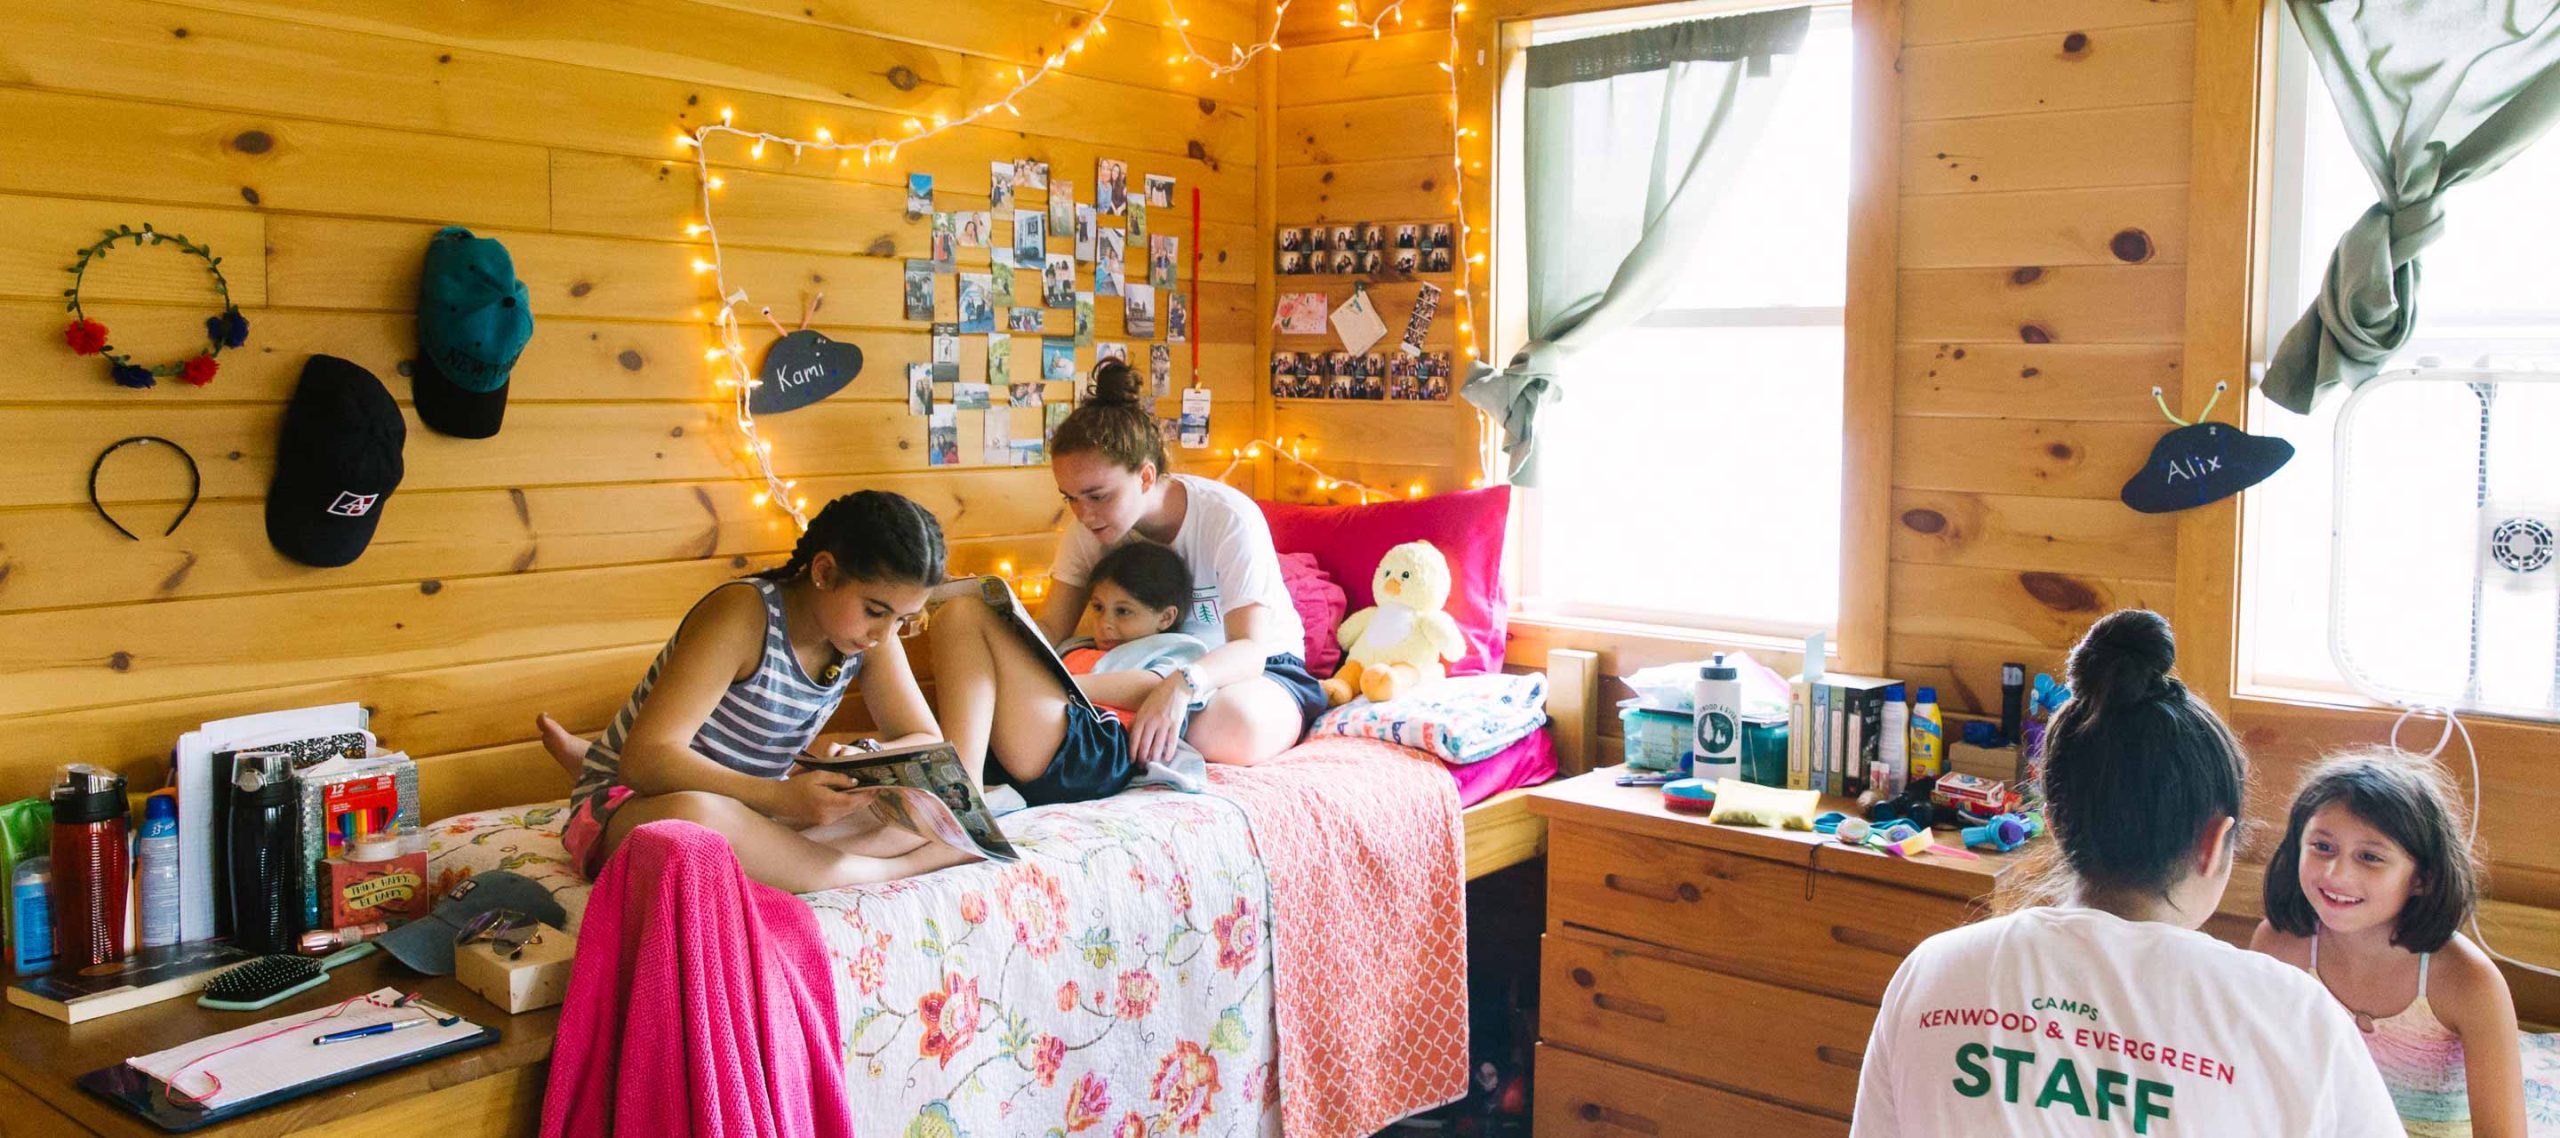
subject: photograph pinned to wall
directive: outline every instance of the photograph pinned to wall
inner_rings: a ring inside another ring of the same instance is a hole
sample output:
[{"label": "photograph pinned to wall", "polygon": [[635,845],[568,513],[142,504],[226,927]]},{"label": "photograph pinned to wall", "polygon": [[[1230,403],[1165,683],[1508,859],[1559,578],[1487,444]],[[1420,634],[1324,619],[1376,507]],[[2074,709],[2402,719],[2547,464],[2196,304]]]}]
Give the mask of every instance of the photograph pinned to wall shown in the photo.
[{"label": "photograph pinned to wall", "polygon": [[1366,251],[1377,251],[1386,249],[1387,239],[1385,226],[1375,223],[1364,223],[1360,228],[1360,248]]},{"label": "photograph pinned to wall", "polygon": [[1179,439],[1179,418],[1175,416],[1161,416],[1157,420],[1162,445],[1169,450],[1177,447]]},{"label": "photograph pinned to wall", "polygon": [[1037,307],[1026,307],[1018,306],[1010,309],[1008,315],[1008,330],[1015,333],[1041,333],[1044,329],[1043,309]]},{"label": "photograph pinned to wall", "polygon": [[1355,225],[1338,225],[1330,228],[1325,247],[1330,253],[1357,252],[1363,248],[1361,240],[1362,227]]},{"label": "photograph pinned to wall", "polygon": [[1095,293],[1079,291],[1075,297],[1073,336],[1079,348],[1090,344],[1094,341],[1095,311]]},{"label": "photograph pinned to wall", "polygon": [[1098,255],[1093,259],[1097,295],[1120,296],[1125,282],[1125,233],[1120,229],[1104,228],[1098,232]]},{"label": "photograph pinned to wall", "polygon": [[928,419],[928,461],[931,466],[958,465],[957,429],[957,410],[951,403],[933,406]]},{"label": "photograph pinned to wall", "polygon": [[1446,249],[1452,247],[1452,226],[1447,222],[1429,224],[1423,235],[1423,249]]},{"label": "photograph pinned to wall", "polygon": [[906,219],[912,221],[926,218],[934,212],[934,180],[930,174],[911,173],[906,176],[907,191],[905,210]]},{"label": "photograph pinned to wall", "polygon": [[1129,241],[1142,245],[1149,233],[1148,206],[1142,197],[1129,201],[1126,213],[1125,229]]},{"label": "photograph pinned to wall", "polygon": [[1124,286],[1125,295],[1123,299],[1125,334],[1137,339],[1153,339],[1155,335],[1155,292],[1152,286],[1132,283]]},{"label": "photograph pinned to wall", "polygon": [[958,291],[959,331],[964,334],[985,334],[995,330],[993,305],[991,295],[992,286],[990,273],[959,273],[958,278]]},{"label": "photograph pinned to wall", "polygon": [[963,382],[954,384],[952,405],[962,410],[985,410],[992,405],[992,385],[984,383]]},{"label": "photograph pinned to wall", "polygon": [[1359,271],[1362,256],[1360,252],[1352,250],[1341,250],[1333,253],[1329,268],[1333,274],[1352,274]]},{"label": "photograph pinned to wall", "polygon": [[1294,250],[1279,252],[1275,271],[1281,275],[1302,275],[1312,271],[1308,266],[1306,255]]},{"label": "photograph pinned to wall", "polygon": [[1451,396],[1452,358],[1449,352],[1431,352],[1419,361],[1417,368],[1418,398],[1445,402]]},{"label": "photograph pinned to wall", "polygon": [[1389,264],[1394,272],[1408,274],[1420,271],[1420,255],[1418,249],[1396,249]]},{"label": "photograph pinned to wall", "polygon": [[1015,160],[1013,173],[1015,188],[1048,191],[1050,187],[1048,163],[1044,160],[1027,158]]},{"label": "photograph pinned to wall", "polygon": [[1065,402],[1050,402],[1043,406],[1043,441],[1052,440],[1056,429],[1073,410],[1073,405]]},{"label": "photograph pinned to wall", "polygon": [[1166,344],[1155,343],[1149,345],[1149,370],[1154,398],[1161,399],[1169,397],[1172,392],[1172,360],[1170,348]]},{"label": "photograph pinned to wall", "polygon": [[1000,248],[990,248],[989,294],[990,304],[999,307],[1010,307],[1015,304],[1014,295],[1011,249]]},{"label": "photograph pinned to wall", "polygon": [[1115,159],[1097,159],[1094,197],[1096,210],[1103,215],[1121,215],[1125,213],[1128,201],[1126,162]]},{"label": "photograph pinned to wall", "polygon": [[1012,460],[1009,432],[1010,410],[1002,408],[996,408],[983,413],[982,463],[989,465],[1010,465]]},{"label": "photograph pinned to wall", "polygon": [[1016,437],[1011,440],[1012,466],[1041,466],[1047,463],[1044,438],[1024,437]]},{"label": "photograph pinned to wall", "polygon": [[1077,259],[1089,262],[1096,259],[1096,234],[1099,229],[1096,210],[1092,205],[1080,204],[1075,207],[1074,254]]},{"label": "photograph pinned to wall", "polygon": [[1075,259],[1066,254],[1050,254],[1045,257],[1043,277],[1044,306],[1053,309],[1072,309],[1075,294],[1074,281]]},{"label": "photograph pinned to wall", "polygon": [[1155,235],[1148,239],[1149,283],[1160,291],[1174,288],[1176,284],[1176,266],[1179,253],[1179,238],[1171,235]]},{"label": "photograph pinned to wall", "polygon": [[904,315],[908,321],[930,321],[934,319],[935,295],[935,279],[931,261],[910,259],[904,262],[903,277]]},{"label": "photograph pinned to wall", "polygon": [[1325,398],[1347,400],[1355,397],[1360,368],[1357,357],[1347,351],[1338,350],[1328,353],[1326,372],[1328,379],[1325,391]]},{"label": "photograph pinned to wall", "polygon": [[1394,236],[1394,248],[1400,250],[1418,250],[1420,226],[1410,223],[1404,223],[1395,227]]},{"label": "photograph pinned to wall", "polygon": [[1096,365],[1105,360],[1116,360],[1124,364],[1129,362],[1129,351],[1127,343],[1115,341],[1107,341],[1096,344]]},{"label": "photograph pinned to wall", "polygon": [[986,378],[990,386],[1005,386],[1011,382],[1012,345],[1010,335],[1001,331],[988,334]]},{"label": "photograph pinned to wall", "polygon": [[1358,271],[1367,274],[1377,274],[1383,272],[1386,267],[1385,253],[1381,250],[1371,249],[1360,254],[1359,267]]},{"label": "photograph pinned to wall", "polygon": [[1286,351],[1274,351],[1270,359],[1269,376],[1270,394],[1275,398],[1294,398],[1297,369],[1297,353]]},{"label": "photograph pinned to wall", "polygon": [[1284,275],[1291,275],[1305,272],[1304,240],[1305,230],[1294,227],[1279,227],[1276,232],[1275,255],[1275,272]]},{"label": "photograph pinned to wall", "polygon": [[1176,181],[1173,177],[1153,174],[1149,174],[1144,177],[1145,194],[1148,204],[1152,207],[1160,209],[1170,209],[1173,205],[1173,197]]},{"label": "photograph pinned to wall", "polygon": [[1063,234],[1075,232],[1077,206],[1075,202],[1071,183],[1060,179],[1048,193],[1046,216],[1049,232]]},{"label": "photograph pinned to wall", "polygon": [[1035,408],[1043,406],[1042,384],[1037,382],[1010,383],[1008,390],[1009,406],[1017,408]]},{"label": "photograph pinned to wall", "polygon": [[1076,347],[1072,338],[1048,336],[1041,340],[1041,375],[1043,380],[1073,382],[1076,377]]},{"label": "photograph pinned to wall", "polygon": [[1166,335],[1168,342],[1177,343],[1187,342],[1190,337],[1190,305],[1188,295],[1174,290],[1165,295],[1163,307],[1165,315]]},{"label": "photograph pinned to wall", "polygon": [[1446,273],[1452,271],[1454,263],[1454,254],[1452,249],[1444,246],[1425,250],[1422,255],[1421,271],[1431,273]]},{"label": "photograph pinned to wall", "polygon": [[1202,449],[1208,447],[1211,404],[1211,392],[1205,388],[1190,388],[1183,391],[1179,446],[1188,449]]},{"label": "photograph pinned to wall", "polygon": [[1439,306],[1441,291],[1437,285],[1426,282],[1421,284],[1407,321],[1398,350],[1404,356],[1419,356]]},{"label": "photograph pinned to wall", "polygon": [[1038,264],[1046,255],[1045,215],[1040,211],[1016,209],[1013,213],[1013,251],[1017,265]]},{"label": "photograph pinned to wall", "polygon": [[930,234],[931,261],[936,272],[945,273],[953,272],[956,267],[956,227],[953,215],[946,212],[937,212],[932,215]]},{"label": "photograph pinned to wall", "polygon": [[934,406],[931,367],[929,363],[911,362],[905,366],[908,391],[909,414],[917,416],[929,416]]},{"label": "photograph pinned to wall", "polygon": [[956,219],[957,244],[961,248],[987,248],[992,238],[992,214],[986,211],[963,211],[954,215]]},{"label": "photograph pinned to wall", "polygon": [[1417,359],[1399,351],[1387,358],[1386,398],[1390,400],[1411,400],[1417,398],[1415,379]]},{"label": "photograph pinned to wall", "polygon": [[1280,294],[1276,307],[1274,325],[1283,335],[1324,335],[1330,302],[1325,294],[1318,292],[1293,292]]},{"label": "photograph pinned to wall", "polygon": [[1014,208],[1015,170],[1012,162],[990,161],[989,201],[991,210],[1000,211]]},{"label": "photograph pinned to wall", "polygon": [[959,341],[957,324],[937,323],[931,326],[931,355],[936,380],[940,382],[953,382],[958,380]]}]

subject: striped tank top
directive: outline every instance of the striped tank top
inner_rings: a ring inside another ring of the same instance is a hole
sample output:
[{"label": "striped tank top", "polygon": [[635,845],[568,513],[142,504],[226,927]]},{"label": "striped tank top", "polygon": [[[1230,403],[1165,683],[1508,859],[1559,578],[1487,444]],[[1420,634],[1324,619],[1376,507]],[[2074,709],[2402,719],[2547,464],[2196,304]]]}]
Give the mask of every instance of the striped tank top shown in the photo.
[{"label": "striped tank top", "polygon": [[[761,593],[766,616],[763,654],[753,674],[729,686],[691,741],[692,750],[742,773],[777,779],[787,774],[793,762],[825,724],[860,671],[861,657],[849,657],[831,683],[821,683],[808,676],[787,638],[781,589],[778,582],[752,578],[721,587],[752,586]],[[589,800],[618,785],[620,755],[632,725],[674,649],[676,640],[671,636],[600,739],[590,748],[572,798],[573,804]]]}]

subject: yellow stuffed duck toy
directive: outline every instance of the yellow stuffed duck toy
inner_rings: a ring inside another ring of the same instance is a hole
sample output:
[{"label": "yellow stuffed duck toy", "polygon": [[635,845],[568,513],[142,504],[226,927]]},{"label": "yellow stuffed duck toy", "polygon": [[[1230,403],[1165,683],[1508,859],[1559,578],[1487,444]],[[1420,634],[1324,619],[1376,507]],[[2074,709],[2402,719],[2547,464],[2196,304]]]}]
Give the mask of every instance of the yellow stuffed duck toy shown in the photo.
[{"label": "yellow stuffed duck toy", "polygon": [[1342,705],[1358,694],[1382,703],[1446,675],[1443,661],[1459,659],[1466,648],[1456,621],[1442,610],[1451,592],[1450,572],[1444,555],[1428,542],[1418,541],[1397,545],[1385,555],[1372,578],[1375,605],[1352,614],[1339,625],[1339,638],[1346,647],[1346,658],[1336,675],[1322,683],[1330,705]]}]

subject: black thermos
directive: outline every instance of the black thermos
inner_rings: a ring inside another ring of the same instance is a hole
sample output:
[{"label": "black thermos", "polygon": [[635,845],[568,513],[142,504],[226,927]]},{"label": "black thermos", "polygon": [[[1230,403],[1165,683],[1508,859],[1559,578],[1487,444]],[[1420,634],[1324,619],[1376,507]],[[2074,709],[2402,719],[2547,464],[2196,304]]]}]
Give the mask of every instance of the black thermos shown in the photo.
[{"label": "black thermos", "polygon": [[293,952],[301,929],[299,793],[289,754],[281,752],[245,752],[235,756],[226,855],[229,879],[231,926],[235,945],[253,953]]}]

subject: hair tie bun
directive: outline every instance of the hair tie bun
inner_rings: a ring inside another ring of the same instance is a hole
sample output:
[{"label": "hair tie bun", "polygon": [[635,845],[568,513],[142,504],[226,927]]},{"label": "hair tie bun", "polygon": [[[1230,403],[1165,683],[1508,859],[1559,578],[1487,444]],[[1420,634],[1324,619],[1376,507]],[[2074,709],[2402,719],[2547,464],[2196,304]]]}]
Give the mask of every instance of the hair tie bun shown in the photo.
[{"label": "hair tie bun", "polygon": [[2102,705],[2121,704],[2177,692],[2178,687],[2167,675],[2175,663],[2175,642],[2170,626],[2159,614],[2146,610],[2131,609],[2114,612],[2096,622],[2072,652],[2065,669],[2074,697],[2087,697]]},{"label": "hair tie bun", "polygon": [[1122,361],[1107,358],[1096,365],[1092,373],[1092,380],[1088,388],[1088,398],[1092,401],[1108,405],[1135,406],[1141,402],[1142,389],[1139,377],[1135,370]]}]

